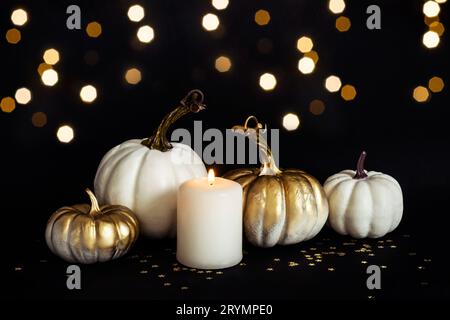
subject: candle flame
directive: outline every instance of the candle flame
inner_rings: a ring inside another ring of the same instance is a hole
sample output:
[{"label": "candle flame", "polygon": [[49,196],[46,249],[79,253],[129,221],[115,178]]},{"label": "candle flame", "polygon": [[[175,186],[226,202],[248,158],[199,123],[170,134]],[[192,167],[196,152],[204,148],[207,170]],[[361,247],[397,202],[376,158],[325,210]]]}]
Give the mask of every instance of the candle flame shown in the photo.
[{"label": "candle flame", "polygon": [[213,184],[215,180],[215,174],[213,169],[209,169],[208,174],[208,181],[209,185],[213,185]]}]

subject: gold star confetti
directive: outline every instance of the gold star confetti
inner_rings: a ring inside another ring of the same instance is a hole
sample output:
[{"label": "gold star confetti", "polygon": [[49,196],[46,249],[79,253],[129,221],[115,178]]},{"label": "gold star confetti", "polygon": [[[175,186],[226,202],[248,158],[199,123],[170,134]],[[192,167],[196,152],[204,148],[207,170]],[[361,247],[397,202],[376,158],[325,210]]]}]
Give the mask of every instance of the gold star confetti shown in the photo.
[{"label": "gold star confetti", "polygon": [[300,265],[296,262],[292,261],[291,260],[288,264],[289,267],[294,267]]}]

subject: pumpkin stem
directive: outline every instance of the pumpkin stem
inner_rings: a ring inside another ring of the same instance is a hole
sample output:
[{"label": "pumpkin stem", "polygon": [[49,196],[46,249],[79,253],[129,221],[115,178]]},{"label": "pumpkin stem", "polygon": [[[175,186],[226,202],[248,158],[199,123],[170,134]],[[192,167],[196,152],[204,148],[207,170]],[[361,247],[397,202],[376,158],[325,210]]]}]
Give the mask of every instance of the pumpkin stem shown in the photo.
[{"label": "pumpkin stem", "polygon": [[[261,170],[259,175],[275,175],[280,173],[281,171],[277,166],[273,157],[272,152],[266,140],[260,135],[260,130],[264,127],[258,120],[255,116],[249,116],[246,120],[243,127],[239,125],[232,128],[234,132],[242,134],[247,137],[252,141],[256,143],[262,155],[262,165]],[[249,122],[253,120],[255,123],[255,127],[249,127]]]},{"label": "pumpkin stem", "polygon": [[98,202],[95,196],[92,191],[88,188],[85,189],[85,190],[88,195],[89,195],[91,203],[91,209],[90,207],[89,215],[94,216],[101,212]]},{"label": "pumpkin stem", "polygon": [[360,156],[357,163],[356,173],[354,177],[352,178],[357,179],[362,179],[367,177],[367,175],[364,169],[364,164],[367,153],[364,151],[363,151]]},{"label": "pumpkin stem", "polygon": [[177,120],[183,116],[191,112],[196,113],[206,108],[204,103],[203,105],[204,96],[202,92],[197,89],[193,89],[180,101],[180,105],[178,106],[168,114],[164,117],[160,124],[151,137],[144,139],[141,143],[151,149],[155,149],[160,151],[165,152],[169,150],[173,147],[167,138],[167,132],[170,126]]}]

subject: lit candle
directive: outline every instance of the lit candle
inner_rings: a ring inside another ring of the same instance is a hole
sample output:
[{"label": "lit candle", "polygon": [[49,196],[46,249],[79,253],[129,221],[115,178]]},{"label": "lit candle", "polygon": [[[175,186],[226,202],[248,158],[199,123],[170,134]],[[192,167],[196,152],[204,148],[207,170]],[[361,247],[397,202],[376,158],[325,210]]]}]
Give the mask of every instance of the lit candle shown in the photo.
[{"label": "lit candle", "polygon": [[214,177],[214,171],[210,170],[207,177],[189,180],[183,183],[178,190],[177,219],[177,260],[184,265],[194,268],[205,269],[218,269],[230,267],[239,263],[242,258],[242,187],[237,183],[227,179]]}]

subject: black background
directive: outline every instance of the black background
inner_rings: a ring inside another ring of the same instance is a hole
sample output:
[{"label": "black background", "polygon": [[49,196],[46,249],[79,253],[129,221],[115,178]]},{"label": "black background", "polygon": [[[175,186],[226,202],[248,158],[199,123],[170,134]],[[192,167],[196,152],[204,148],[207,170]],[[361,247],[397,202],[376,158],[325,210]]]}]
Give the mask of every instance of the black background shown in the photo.
[{"label": "black background", "polygon": [[[149,292],[141,280],[127,276],[135,271],[131,258],[85,269],[93,282],[81,294],[65,290],[65,264],[49,253],[43,238],[46,222],[51,213],[61,206],[86,201],[84,187],[91,187],[98,163],[107,151],[124,140],[149,136],[165,114],[192,88],[199,88],[205,93],[207,110],[182,120],[176,125],[192,129],[193,120],[203,120],[203,128],[225,129],[242,122],[251,113],[272,128],[280,128],[280,162],[282,167],[302,168],[323,182],[330,175],[347,168],[353,168],[360,151],[367,150],[367,169],[388,173],[397,179],[403,188],[405,208],[402,224],[391,236],[400,246],[398,255],[381,254],[384,260],[392,263],[392,282],[376,297],[389,299],[402,298],[448,298],[450,285],[444,262],[447,247],[449,159],[448,118],[448,86],[425,104],[418,104],[412,98],[413,87],[426,84],[432,76],[441,76],[448,85],[449,68],[447,30],[436,50],[425,49],[420,40],[426,30],[421,1],[348,1],[344,14],[352,20],[350,32],[340,33],[334,28],[335,16],[329,12],[326,1],[232,1],[225,11],[216,11],[208,1],[173,1],[0,1],[0,33],[12,27],[9,14],[19,5],[29,11],[29,22],[21,29],[22,41],[16,45],[8,44],[3,35],[0,41],[1,69],[0,96],[12,96],[17,88],[25,86],[31,89],[34,98],[29,105],[19,106],[10,114],[0,113],[0,131],[3,151],[0,156],[3,243],[8,255],[7,264],[15,290],[7,296],[33,298],[57,297],[108,298],[178,298],[179,291],[166,291],[159,287]],[[326,229],[309,244],[265,250],[248,247],[247,264],[256,266],[253,272],[228,271],[229,277],[211,287],[195,284],[186,298],[257,298],[366,299],[365,274],[356,272],[349,258],[347,276],[322,282],[325,271],[305,274],[301,281],[308,290],[299,292],[288,274],[282,272],[273,280],[267,280],[264,267],[256,268],[261,261],[278,256],[288,260],[291,254],[324,238],[339,244],[349,240]],[[45,49],[55,47],[61,53],[61,60],[56,66],[61,80],[53,87],[43,87],[36,70]],[[301,55],[296,49],[296,40],[303,34],[312,36],[320,59],[313,74],[304,76],[296,68]],[[428,277],[434,279],[426,289],[412,285],[415,273],[408,268],[413,264],[406,258],[412,246],[425,257],[432,257],[433,267]],[[355,101],[345,102],[339,95],[326,92],[322,82],[329,74],[338,74],[344,83],[354,84],[358,93]],[[174,251],[174,242],[158,242],[142,239],[130,255],[137,255],[139,260],[151,251],[165,263],[164,247]],[[82,9],[82,30],[71,31],[66,28],[66,6],[77,3]],[[366,27],[366,7],[370,4],[380,5],[382,13],[382,30],[369,31]],[[141,24],[149,24],[155,29],[155,39],[148,45],[136,44],[135,33]],[[79,98],[79,89],[88,82],[97,86],[98,98],[92,105],[84,105]],[[219,32],[205,32],[201,25],[201,17],[208,12],[216,12],[221,22]],[[282,116],[289,111],[300,115],[302,124],[299,130],[290,133],[282,128]],[[146,8],[146,16],[141,23],[131,23],[126,16],[129,4],[140,3]],[[75,129],[75,138],[70,144],[62,144],[56,140],[56,130],[62,124],[69,124]],[[278,83],[275,91],[265,92],[258,86],[258,77],[266,71],[276,75]],[[143,80],[136,86],[127,85],[123,77],[126,68],[137,66],[143,72]],[[233,64],[230,72],[218,73],[214,68],[214,59],[221,54],[229,56]],[[98,39],[88,38],[83,28],[92,20],[100,21],[104,30]],[[254,13],[262,7],[272,15],[268,26],[260,27],[253,22]],[[31,114],[43,110],[49,118],[45,128],[34,128],[31,123]],[[322,115],[314,116],[307,109],[312,99],[321,99],[327,107]],[[90,50],[98,51],[99,61],[94,67],[85,64],[84,55]],[[273,47],[270,53],[258,52],[258,41],[263,38],[271,39]],[[449,14],[448,4],[443,4],[440,17],[445,26]],[[215,166],[220,174],[233,167]],[[51,262],[43,268],[38,262],[43,259]],[[232,286],[232,282],[245,283],[245,288]],[[15,271],[17,266],[23,266],[22,272]]]}]

